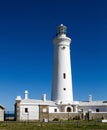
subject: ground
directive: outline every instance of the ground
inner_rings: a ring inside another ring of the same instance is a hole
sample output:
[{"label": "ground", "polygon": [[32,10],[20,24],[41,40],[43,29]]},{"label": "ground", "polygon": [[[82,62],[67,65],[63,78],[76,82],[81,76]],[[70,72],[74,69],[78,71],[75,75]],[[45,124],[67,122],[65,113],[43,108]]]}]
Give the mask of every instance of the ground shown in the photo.
[{"label": "ground", "polygon": [[1,122],[0,125],[0,130],[107,130],[107,123],[102,123],[99,121],[65,121],[51,122],[47,123],[31,122],[11,122],[13,121],[9,122],[5,121],[6,122]]}]

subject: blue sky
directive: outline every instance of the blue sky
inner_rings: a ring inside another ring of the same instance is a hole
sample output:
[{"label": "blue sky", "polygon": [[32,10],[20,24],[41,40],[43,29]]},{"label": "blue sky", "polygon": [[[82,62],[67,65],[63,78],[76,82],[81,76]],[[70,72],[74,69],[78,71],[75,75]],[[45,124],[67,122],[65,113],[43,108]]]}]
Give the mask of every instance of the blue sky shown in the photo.
[{"label": "blue sky", "polygon": [[68,0],[64,1],[60,0],[49,1],[47,0],[43,1],[39,0],[31,0],[27,1],[21,0],[15,1],[7,0],[9,1],[3,0],[5,1],[0,1],[0,103],[6,107],[6,110],[13,110],[14,105],[16,96],[20,94],[24,98],[24,91],[27,90],[29,91],[29,98],[40,99],[42,94],[45,93],[47,94],[47,98],[50,99],[51,95],[52,74],[53,62],[53,47],[52,40],[56,33],[56,29],[58,25],[62,23],[68,27],[68,36],[72,38],[71,53],[72,70],[73,86],[74,100],[88,100],[88,95],[91,94],[93,95],[93,100],[107,100],[107,0]]}]

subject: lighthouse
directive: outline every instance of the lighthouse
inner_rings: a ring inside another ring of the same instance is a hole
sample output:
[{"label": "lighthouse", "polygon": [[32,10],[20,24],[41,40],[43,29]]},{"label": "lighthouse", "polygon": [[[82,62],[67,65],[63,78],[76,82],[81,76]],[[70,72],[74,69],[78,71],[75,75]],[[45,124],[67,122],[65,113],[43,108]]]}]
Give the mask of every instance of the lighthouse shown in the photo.
[{"label": "lighthouse", "polygon": [[54,61],[53,72],[52,89],[51,100],[54,101],[58,103],[64,104],[68,104],[73,102],[73,98],[72,83],[71,65],[70,54],[70,46],[71,40],[68,36],[67,38],[67,27],[62,24],[58,26],[57,31],[56,37],[53,39],[54,49]]}]

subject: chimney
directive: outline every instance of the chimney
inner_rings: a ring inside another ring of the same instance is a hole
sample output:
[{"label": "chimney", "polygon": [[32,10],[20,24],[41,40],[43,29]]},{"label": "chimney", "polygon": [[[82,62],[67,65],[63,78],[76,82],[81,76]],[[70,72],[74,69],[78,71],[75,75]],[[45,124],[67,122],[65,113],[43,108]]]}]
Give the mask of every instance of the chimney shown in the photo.
[{"label": "chimney", "polygon": [[92,102],[92,95],[89,95],[89,102]]},{"label": "chimney", "polygon": [[27,89],[24,93],[25,95],[25,99],[28,99],[28,93]]},{"label": "chimney", "polygon": [[16,101],[21,101],[21,99],[22,101],[21,96],[17,96],[16,99]]},{"label": "chimney", "polygon": [[42,97],[42,99],[45,103],[46,99],[46,94],[43,94]]}]

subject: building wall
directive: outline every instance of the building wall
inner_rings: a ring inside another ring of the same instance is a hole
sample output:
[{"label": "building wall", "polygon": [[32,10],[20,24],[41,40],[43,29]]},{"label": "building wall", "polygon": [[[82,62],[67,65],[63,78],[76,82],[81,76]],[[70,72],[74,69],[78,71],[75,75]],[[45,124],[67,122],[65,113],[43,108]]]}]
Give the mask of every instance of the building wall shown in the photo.
[{"label": "building wall", "polygon": [[79,110],[80,109],[84,111],[89,111],[90,108],[93,112],[96,112],[97,109],[99,109],[99,112],[107,112],[107,106],[100,106],[96,105],[98,106],[94,105],[96,106],[79,106]]},{"label": "building wall", "polygon": [[89,112],[89,120],[96,119],[103,119],[101,118],[106,119],[107,119],[107,112],[100,112],[92,113],[94,112]]},{"label": "building wall", "polygon": [[49,121],[52,121],[57,119],[60,120],[65,120],[72,119],[70,120],[74,119],[79,120],[77,119],[86,120],[100,119],[104,118],[102,119],[107,119],[107,112],[96,112],[94,113],[90,112],[85,115],[82,114],[84,113],[65,113],[61,112],[63,113],[49,113]]},{"label": "building wall", "polygon": [[4,109],[0,108],[0,121],[4,121]]},{"label": "building wall", "polygon": [[59,112],[59,108],[57,107],[55,107],[49,106],[49,113],[54,113],[55,112],[55,108],[57,112]]},{"label": "building wall", "polygon": [[68,113],[70,112],[66,113],[62,112],[63,113],[49,113],[49,120],[52,121],[56,119],[61,120],[75,119],[77,119],[79,117],[79,113]]},{"label": "building wall", "polygon": [[15,113],[16,117],[15,118],[17,121],[20,120],[20,103],[21,101],[19,99],[17,102],[16,100],[15,107]]},{"label": "building wall", "polygon": [[72,110],[69,112],[77,112],[77,106],[75,105],[61,105],[57,106],[49,106],[49,113],[62,112],[67,112],[67,108],[70,108]]},{"label": "building wall", "polygon": [[[52,121],[56,119],[61,120],[75,119],[79,119],[86,120],[84,119],[88,120],[87,119],[91,120],[94,119],[98,119],[96,118],[101,119],[102,117],[106,119],[107,119],[107,112],[99,112],[87,111],[92,108],[84,106],[83,109],[84,107],[86,111],[87,110],[84,114],[84,111],[76,112],[59,112],[60,108],[59,110],[59,107],[51,106],[53,107],[46,105],[31,105],[25,104],[27,105],[20,105],[20,120],[39,120],[41,122],[45,120],[50,121]],[[62,109],[62,111],[65,107],[63,104]],[[28,112],[25,112],[26,107],[28,110]],[[102,107],[104,106],[101,107],[103,111],[104,110],[106,109]],[[97,108],[99,107],[95,107],[93,109]],[[56,113],[55,110],[55,109],[57,109]],[[1,110],[0,112],[1,114]]]},{"label": "building wall", "polygon": [[39,108],[40,109],[39,114],[39,121],[41,122],[50,120],[49,119],[49,106],[47,105],[40,105]]},{"label": "building wall", "polygon": [[[39,106],[38,105],[36,106],[36,105],[28,105],[26,104],[26,105],[22,105],[20,106],[20,120],[39,120]],[[26,109],[26,110],[25,109]],[[27,109],[28,109],[28,110]],[[27,111],[26,111],[27,110]]]}]

